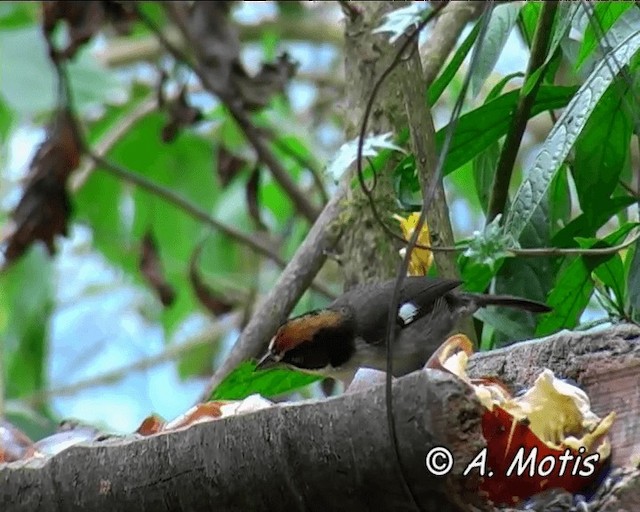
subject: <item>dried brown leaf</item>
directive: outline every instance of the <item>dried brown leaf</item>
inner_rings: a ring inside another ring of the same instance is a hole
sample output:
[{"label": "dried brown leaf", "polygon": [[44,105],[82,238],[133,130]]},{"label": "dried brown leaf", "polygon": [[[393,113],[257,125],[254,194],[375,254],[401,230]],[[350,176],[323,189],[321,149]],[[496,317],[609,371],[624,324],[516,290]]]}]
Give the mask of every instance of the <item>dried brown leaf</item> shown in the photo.
[{"label": "dried brown leaf", "polygon": [[185,88],[182,88],[180,94],[174,99],[166,103],[166,108],[169,118],[162,130],[161,138],[163,142],[168,143],[173,141],[178,134],[181,128],[195,124],[203,119],[203,115],[200,109],[192,106],[187,101]]},{"label": "dried brown leaf", "polygon": [[66,48],[56,52],[60,56],[67,58],[72,58],[80,47],[90,40],[102,27],[106,22],[111,22],[119,33],[127,33],[131,22],[136,18],[134,7],[125,2],[88,0],[83,2],[71,1],[52,1],[42,2],[43,14],[43,19],[42,23],[43,31],[48,40],[59,22],[66,22],[68,29],[68,36],[69,42]]},{"label": "dried brown leaf", "polygon": [[66,181],[70,174],[79,165],[81,153],[81,144],[77,137],[73,120],[65,109],[57,113],[49,129],[46,139],[39,147],[31,162],[24,192],[12,215],[14,225],[5,250],[5,265],[9,265],[22,255],[36,239],[44,242],[50,255],[55,252],[54,239],[57,234],[67,235],[67,221],[71,213],[71,206],[66,187]]},{"label": "dried brown leaf", "polygon": [[176,295],[174,289],[166,280],[160,259],[157,244],[151,231],[149,229],[143,237],[139,267],[141,272],[147,281],[156,292],[163,306],[167,307],[173,304]]},{"label": "dried brown leaf", "polygon": [[35,454],[36,450],[32,441],[21,431],[16,427],[7,421],[0,419],[0,463],[5,462],[11,462],[23,459],[29,458]]},{"label": "dried brown leaf", "polygon": [[198,258],[202,249],[202,243],[194,249],[190,262],[189,269],[189,278],[197,298],[204,307],[215,316],[218,316],[230,312],[236,305],[233,301],[229,300],[222,296],[206,284],[202,278],[197,267]]},{"label": "dried brown leaf", "polygon": [[233,179],[248,163],[246,160],[232,153],[223,146],[219,145],[217,153],[217,172],[222,188],[226,187]]},{"label": "dried brown leaf", "polygon": [[261,218],[260,208],[258,195],[259,191],[260,177],[260,170],[259,166],[256,166],[247,182],[245,190],[248,209],[250,215],[258,229],[265,230],[267,229]]}]

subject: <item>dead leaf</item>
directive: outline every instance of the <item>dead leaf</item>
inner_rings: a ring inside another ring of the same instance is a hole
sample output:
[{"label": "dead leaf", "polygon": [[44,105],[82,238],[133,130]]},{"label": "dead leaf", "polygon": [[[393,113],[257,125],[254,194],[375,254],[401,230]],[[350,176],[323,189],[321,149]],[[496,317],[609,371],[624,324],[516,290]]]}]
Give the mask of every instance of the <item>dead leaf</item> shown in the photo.
[{"label": "dead leaf", "polygon": [[259,166],[256,166],[253,171],[246,184],[246,188],[245,188],[248,211],[258,230],[266,230],[266,227],[261,218],[260,208],[258,195],[259,191],[260,177],[260,170]]},{"label": "dead leaf", "polygon": [[140,270],[147,281],[156,292],[163,306],[167,307],[173,304],[176,296],[174,288],[166,281],[159,256],[159,253],[155,239],[151,231],[148,229],[143,238],[141,250],[141,254],[139,266]]},{"label": "dead leaf", "polygon": [[194,250],[190,260],[189,271],[189,278],[197,298],[204,307],[215,316],[219,316],[229,312],[236,306],[235,302],[227,299],[216,292],[204,282],[198,270],[197,265],[198,260],[203,244],[199,244]]},{"label": "dead leaf", "polygon": [[0,463],[5,462],[11,462],[32,457],[36,452],[33,442],[21,431],[6,420],[0,420]]},{"label": "dead leaf", "polygon": [[143,421],[135,432],[143,436],[147,436],[155,434],[162,431],[166,423],[160,416],[154,414],[144,419]]},{"label": "dead leaf", "polygon": [[161,136],[162,141],[166,143],[172,142],[177,136],[180,130],[185,127],[190,126],[202,120],[203,116],[201,110],[189,104],[186,97],[186,88],[183,87],[178,96],[174,99],[165,103],[165,105],[169,118],[162,130]]},{"label": "dead leaf", "polygon": [[72,208],[66,188],[66,182],[70,174],[79,164],[81,153],[81,145],[76,135],[74,123],[68,112],[64,110],[58,112],[48,130],[48,134],[45,140],[39,147],[31,162],[24,192],[16,208],[12,213],[13,226],[5,251],[5,267],[24,254],[34,241],[39,240],[44,242],[50,255],[55,254],[54,237],[59,234],[66,235],[68,219]]},{"label": "dead leaf", "polygon": [[246,72],[239,62],[234,63],[233,76],[237,89],[241,94],[244,108],[250,111],[256,111],[265,107],[275,95],[284,93],[286,86],[294,75],[297,68],[297,64],[291,60],[287,52],[280,55],[275,63],[263,63],[261,70],[253,77],[248,76]]},{"label": "dead leaf", "polygon": [[189,20],[193,38],[197,40],[201,60],[207,68],[210,88],[226,102],[235,101],[245,110],[255,111],[267,105],[275,94],[281,93],[295,72],[296,65],[285,52],[275,63],[265,63],[256,75],[250,77],[240,60],[240,44],[237,26],[229,19],[229,10],[230,2],[218,2],[195,2],[192,6]]},{"label": "dead leaf", "polygon": [[217,153],[217,172],[220,183],[223,188],[227,187],[228,185],[233,179],[248,163],[246,160],[230,152],[227,148],[222,145],[219,145]]},{"label": "dead leaf", "polygon": [[100,1],[91,0],[83,2],[53,1],[42,2],[43,14],[42,28],[48,42],[59,21],[66,22],[69,42],[66,48],[55,52],[58,56],[65,58],[72,58],[80,47],[89,41],[107,22],[111,22],[118,33],[123,34],[128,33],[131,23],[136,17],[134,7],[125,2],[111,1]]}]

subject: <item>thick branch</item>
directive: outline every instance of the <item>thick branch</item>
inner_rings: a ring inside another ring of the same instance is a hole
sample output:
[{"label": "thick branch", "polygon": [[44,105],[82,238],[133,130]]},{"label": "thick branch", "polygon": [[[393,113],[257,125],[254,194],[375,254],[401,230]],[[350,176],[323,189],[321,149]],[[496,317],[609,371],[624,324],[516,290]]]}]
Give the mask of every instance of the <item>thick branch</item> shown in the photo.
[{"label": "thick branch", "polygon": [[[401,80],[409,128],[416,165],[422,189],[427,190],[435,177],[438,161],[438,157],[435,140],[435,130],[430,110],[424,99],[424,90],[423,71],[419,59],[417,54],[406,62],[405,67],[401,71]],[[432,246],[454,246],[455,244],[442,178],[440,177],[436,185],[434,196],[427,206],[427,222],[432,238]],[[444,252],[436,251],[434,257],[440,276],[451,278],[459,278],[459,273],[456,261],[456,254],[452,252]]]},{"label": "thick branch", "polygon": [[[212,506],[222,510],[323,510],[404,510],[403,496],[391,454],[385,417],[384,387],[380,386],[332,399],[275,406],[252,414],[195,425],[185,429],[146,438],[111,439],[74,446],[51,458],[0,465],[0,501],[3,512],[92,510],[96,512],[117,510],[158,511],[210,510]],[[463,468],[483,446],[480,429],[480,408],[467,387],[452,376],[436,370],[426,370],[398,379],[392,388],[401,458],[423,511],[492,510],[480,501],[474,472],[461,478]],[[639,414],[640,390],[637,385],[637,371],[640,366],[640,328],[624,325],[582,333],[562,332],[550,337],[471,357],[472,376],[497,375],[513,386],[530,384],[545,366],[561,377],[576,379],[591,399],[593,410],[602,417],[614,409],[618,415],[611,432],[614,464],[631,468],[629,457],[640,444]],[[640,471],[628,469],[622,480],[599,490],[593,510],[638,510]],[[425,455],[430,448],[444,444],[454,453],[454,472],[444,477],[435,478],[425,469]],[[607,502],[612,508],[598,507]]]},{"label": "thick branch", "polygon": [[[0,468],[0,500],[3,512],[91,510],[95,511],[131,510],[156,512],[217,509],[226,511],[345,510],[354,511],[385,510],[403,510],[406,506],[390,451],[386,426],[383,386],[344,396],[337,399],[273,407],[248,415],[231,417],[144,439],[110,440],[72,447],[47,461],[35,459],[25,464],[11,464]],[[409,471],[414,489],[425,511],[458,511],[461,500],[482,503],[474,488],[479,480],[461,476],[462,469],[483,446],[480,425],[480,406],[468,387],[452,376],[435,369],[402,378],[394,388],[394,400],[402,458]],[[443,444],[452,449],[456,462],[455,472],[445,477],[436,477],[425,470],[425,454],[430,448]]]}]

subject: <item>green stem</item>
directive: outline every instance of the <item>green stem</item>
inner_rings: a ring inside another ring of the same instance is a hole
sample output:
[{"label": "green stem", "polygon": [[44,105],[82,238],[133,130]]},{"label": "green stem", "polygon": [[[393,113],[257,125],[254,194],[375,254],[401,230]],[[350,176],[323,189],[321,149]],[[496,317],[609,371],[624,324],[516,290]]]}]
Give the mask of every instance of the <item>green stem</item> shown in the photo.
[{"label": "green stem", "polygon": [[[506,136],[494,178],[487,216],[487,224],[504,211],[507,199],[509,187],[515,163],[530,112],[543,77],[544,72],[542,72],[533,86],[526,91],[527,87],[522,86],[518,104],[514,113],[509,131]],[[558,5],[557,1],[544,2],[533,39],[530,58],[524,81],[525,85],[531,76],[543,65],[546,57],[552,32],[553,23]]]}]

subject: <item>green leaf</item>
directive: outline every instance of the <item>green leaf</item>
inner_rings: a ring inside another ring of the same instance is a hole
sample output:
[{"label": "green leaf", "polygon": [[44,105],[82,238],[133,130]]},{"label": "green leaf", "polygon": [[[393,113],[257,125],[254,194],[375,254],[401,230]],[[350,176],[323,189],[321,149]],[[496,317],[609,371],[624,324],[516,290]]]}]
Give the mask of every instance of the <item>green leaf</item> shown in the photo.
[{"label": "green leaf", "polygon": [[596,232],[610,219],[620,211],[635,203],[637,199],[627,196],[618,196],[620,197],[608,198],[601,203],[598,208],[590,209],[588,213],[582,213],[554,235],[552,239],[552,246],[562,248],[577,247],[576,237],[590,237],[595,236]]},{"label": "green leaf", "polygon": [[293,371],[286,369],[275,369],[260,371],[255,371],[256,363],[244,362],[222,381],[211,395],[211,400],[239,400],[256,393],[266,397],[273,397],[289,393],[317,381],[323,377]]},{"label": "green leaf", "polygon": [[528,46],[531,46],[535,32],[542,7],[542,2],[525,2],[520,12],[520,19],[524,38]]},{"label": "green leaf", "polygon": [[37,24],[40,13],[39,5],[35,2],[0,2],[0,30],[23,28],[27,26]]},{"label": "green leaf", "polygon": [[571,194],[569,186],[567,165],[564,165],[554,178],[549,189],[549,223],[552,233],[564,228],[569,222],[571,215]]},{"label": "green leaf", "polygon": [[[545,59],[542,65],[531,74],[523,86],[523,91],[525,95],[529,94],[538,82],[542,73],[547,74],[547,70],[552,66],[549,66],[566,34],[568,33],[571,27],[573,19],[580,8],[580,4],[571,2],[560,2],[558,6],[556,14],[553,21],[552,35]],[[552,79],[549,83],[553,83]]]},{"label": "green leaf", "polygon": [[[495,293],[515,295],[545,302],[549,291],[554,287],[556,277],[553,258],[547,256],[532,258],[518,257],[506,259],[495,279]],[[549,245],[551,227],[549,222],[550,202],[545,202],[541,207],[537,209],[532,219],[520,236],[519,242],[522,247],[545,247]],[[494,340],[499,346],[504,343],[533,337],[540,315],[513,309],[501,308],[495,313],[521,325],[519,338],[505,337],[502,329],[494,334]]]},{"label": "green leaf", "polygon": [[[472,159],[506,134],[511,122],[511,116],[519,98],[520,90],[514,90],[502,95],[467,113],[459,118],[449,152],[447,156],[444,168],[444,175],[448,174]],[[576,90],[576,87],[564,87],[543,85],[538,92],[530,113],[530,118],[544,111],[562,108],[569,102]],[[447,130],[446,125],[436,133],[436,140],[438,147],[442,146]]]},{"label": "green leaf", "polygon": [[[52,66],[48,57],[48,52],[39,27],[33,26],[15,30],[0,31],[0,93],[14,110],[21,115],[29,117],[51,110],[55,104],[56,85]],[[108,72],[98,65],[97,59],[86,49],[82,49],[68,67],[69,77],[74,95],[75,107],[82,111],[88,107],[103,103],[113,96],[122,96],[125,91],[115,74]]]},{"label": "green leaf", "polygon": [[[576,258],[560,275],[546,303],[554,309],[551,313],[545,315],[536,330],[536,336],[544,336],[563,328],[571,329],[577,325],[580,317],[588,303],[594,288],[594,284],[591,275],[596,268],[612,259],[616,254],[593,256],[581,256]],[[604,247],[611,247],[620,243],[628,234],[632,230],[637,227],[639,223],[627,223],[601,240],[595,239],[587,240],[583,244],[591,248]]]},{"label": "green leaf", "polygon": [[[98,168],[90,176],[87,182],[76,194],[76,218],[86,220],[93,229],[95,246],[114,263],[128,273],[139,283],[144,283],[138,268],[140,253],[140,241],[147,230],[151,228],[156,239],[166,279],[176,289],[177,299],[171,307],[162,311],[162,320],[167,330],[172,330],[188,315],[200,309],[186,276],[189,259],[196,243],[206,237],[199,266],[205,278],[222,277],[240,286],[251,281],[257,270],[254,259],[241,256],[247,250],[218,232],[214,232],[176,206],[140,188],[134,188]],[[221,195],[213,173],[213,152],[209,141],[189,130],[184,130],[171,145],[162,143],[160,133],[165,121],[162,115],[154,113],[140,120],[108,153],[107,158],[154,183],[164,186],[221,220],[241,229],[251,227],[244,203],[244,184],[238,179]]]},{"label": "green leaf", "polygon": [[[590,9],[595,19],[590,19],[584,33],[583,39],[575,65],[576,69],[580,68],[591,54],[599,45],[600,33],[606,34],[607,32],[624,12],[635,5],[631,2],[595,2],[590,5]],[[595,23],[600,27],[597,31],[594,27]]]},{"label": "green leaf", "polygon": [[627,65],[640,46],[640,31],[626,39],[603,59],[576,94],[555,124],[527,175],[517,192],[505,224],[515,238],[519,237],[543,199],[553,178],[569,153],[591,114],[622,66]]},{"label": "green leaf", "polygon": [[395,195],[400,205],[404,210],[411,211],[419,210],[422,204],[422,196],[421,189],[415,163],[415,157],[412,153],[399,162],[393,172],[394,182],[394,189]]},{"label": "green leaf", "polygon": [[428,105],[432,106],[435,104],[452,80],[467,56],[475,41],[479,32],[480,22],[477,22],[473,29],[468,35],[460,46],[456,51],[453,57],[439,76],[431,85],[428,89],[427,96]]},{"label": "green leaf", "polygon": [[478,95],[484,83],[493,70],[514,26],[521,8],[521,4],[517,3],[508,3],[496,6],[489,21],[486,34],[477,64],[474,69],[471,79],[472,94],[474,97]]},{"label": "green leaf", "polygon": [[628,275],[629,305],[634,309],[636,313],[640,312],[640,241],[637,241],[634,245],[634,253],[631,262]]},{"label": "green leaf", "polygon": [[630,144],[633,131],[633,122],[628,112],[628,88],[622,80],[616,80],[603,96],[597,104],[574,146],[575,155],[572,167],[573,176],[582,211],[585,212],[592,209],[600,209],[600,205],[612,194],[618,184],[621,171],[629,162]]},{"label": "green leaf", "polygon": [[[472,170],[477,194],[482,210],[486,213],[488,208],[495,172],[500,155],[500,144],[497,141],[489,146],[486,150],[477,155],[472,162]],[[515,78],[525,76],[520,72],[516,72],[506,76],[496,84],[487,96],[485,103],[493,100],[499,96],[508,82]]]},{"label": "green leaf", "polygon": [[45,251],[40,244],[30,249],[25,256],[14,263],[11,267],[0,274],[0,342],[3,346],[6,382],[6,397],[16,398],[42,390],[44,385],[44,367],[46,328],[53,304],[51,279],[52,275],[51,264]]}]

